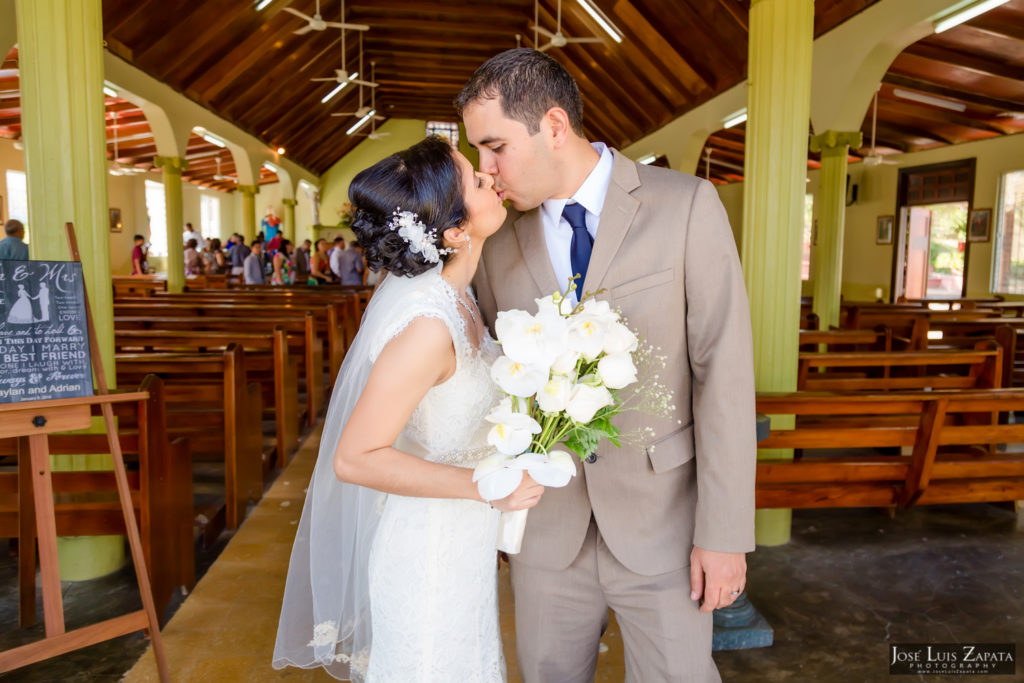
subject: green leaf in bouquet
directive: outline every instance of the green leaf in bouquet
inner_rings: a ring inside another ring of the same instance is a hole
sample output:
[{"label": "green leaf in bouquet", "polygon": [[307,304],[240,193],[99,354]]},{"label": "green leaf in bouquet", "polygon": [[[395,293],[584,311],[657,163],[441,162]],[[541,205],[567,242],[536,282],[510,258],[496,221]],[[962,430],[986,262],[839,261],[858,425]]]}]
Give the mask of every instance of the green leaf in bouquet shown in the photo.
[{"label": "green leaf in bouquet", "polygon": [[601,433],[584,426],[579,426],[569,433],[564,442],[566,446],[577,454],[581,461],[585,459],[597,450],[599,443]]}]

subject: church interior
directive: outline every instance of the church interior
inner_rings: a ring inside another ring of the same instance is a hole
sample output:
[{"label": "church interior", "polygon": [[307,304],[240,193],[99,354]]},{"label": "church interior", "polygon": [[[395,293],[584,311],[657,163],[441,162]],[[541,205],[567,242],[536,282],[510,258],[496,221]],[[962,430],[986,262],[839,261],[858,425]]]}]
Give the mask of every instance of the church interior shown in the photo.
[{"label": "church interior", "polygon": [[[728,215],[747,286],[753,329],[758,424],[756,551],[748,557],[748,586],[736,607],[715,614],[715,661],[725,681],[888,681],[891,643],[1024,643],[1024,301],[1024,0],[202,0],[0,0],[0,222],[20,221],[32,261],[72,261],[65,225],[73,224],[106,387],[133,394],[112,406],[138,530],[126,530],[100,406],[79,426],[49,433],[57,553],[37,538],[28,464],[30,437],[0,413],[0,681],[158,681],[162,676],[143,613],[155,612],[172,681],[332,680],[323,671],[273,670],[271,658],[288,561],[333,384],[373,287],[249,284],[234,271],[191,271],[187,229],[209,242],[285,238],[295,244],[355,240],[347,188],[358,171],[432,134],[443,135],[475,164],[479,161],[452,102],[479,64],[509,47],[539,48],[565,67],[580,86],[586,135],[634,159],[712,182]],[[510,682],[519,680],[508,564],[499,564],[501,623]],[[623,645],[613,620],[602,640],[596,681],[624,680]],[[120,617],[120,634],[82,647],[63,631]],[[152,604],[141,600],[131,543],[136,538],[147,565]],[[136,273],[138,244],[145,244],[148,272]]]}]

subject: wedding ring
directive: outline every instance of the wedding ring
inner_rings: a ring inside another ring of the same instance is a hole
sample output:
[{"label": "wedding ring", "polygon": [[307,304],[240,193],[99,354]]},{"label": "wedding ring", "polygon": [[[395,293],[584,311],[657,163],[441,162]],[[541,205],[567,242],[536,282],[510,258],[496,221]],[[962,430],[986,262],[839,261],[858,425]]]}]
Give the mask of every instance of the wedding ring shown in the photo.
[{"label": "wedding ring", "polygon": [[736,596],[740,595],[741,591],[731,591],[729,595]]}]

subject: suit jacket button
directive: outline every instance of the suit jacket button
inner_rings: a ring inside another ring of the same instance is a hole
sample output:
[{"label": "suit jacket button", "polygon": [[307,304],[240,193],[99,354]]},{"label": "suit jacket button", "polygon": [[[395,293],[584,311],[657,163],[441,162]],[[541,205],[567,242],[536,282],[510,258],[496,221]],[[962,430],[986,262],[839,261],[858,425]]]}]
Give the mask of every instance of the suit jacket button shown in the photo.
[{"label": "suit jacket button", "polygon": [[596,453],[591,453],[584,461],[590,464],[591,464],[595,463],[598,457]]}]

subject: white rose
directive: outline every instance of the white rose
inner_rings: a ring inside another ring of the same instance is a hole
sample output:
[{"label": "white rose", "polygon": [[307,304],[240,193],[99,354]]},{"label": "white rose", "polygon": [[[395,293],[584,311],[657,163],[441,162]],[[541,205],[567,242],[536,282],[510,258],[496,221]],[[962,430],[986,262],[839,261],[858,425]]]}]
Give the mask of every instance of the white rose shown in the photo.
[{"label": "white rose", "polygon": [[597,370],[603,383],[611,389],[621,389],[637,381],[637,370],[629,353],[615,353],[604,356],[598,363]]},{"label": "white rose", "polygon": [[567,339],[569,349],[579,353],[588,360],[593,360],[602,352],[604,343],[604,326],[599,317],[590,315],[586,313],[580,313],[572,320],[569,327]]},{"label": "white rose", "polygon": [[566,350],[556,358],[551,367],[551,373],[559,375],[570,375],[575,369],[577,363],[581,355],[578,351]]},{"label": "white rose", "polygon": [[575,384],[572,390],[565,412],[576,422],[584,424],[589,423],[600,409],[613,404],[614,400],[607,388],[603,386],[595,387],[584,384]]},{"label": "white rose", "polygon": [[615,322],[607,326],[605,333],[603,350],[609,354],[615,354],[635,351],[638,345],[638,341],[636,336],[630,328],[620,322]]},{"label": "white rose", "polygon": [[500,356],[493,364],[491,370],[491,377],[505,393],[519,397],[529,397],[537,393],[547,382],[549,375],[547,367],[542,365],[534,365],[517,362],[506,356]]},{"label": "white rose", "polygon": [[528,450],[534,434],[540,433],[542,429],[539,423],[527,414],[513,411],[510,399],[503,399],[485,419],[495,425],[488,433],[488,443],[493,446],[501,453],[507,455],[518,455]]},{"label": "white rose", "polygon": [[555,376],[548,381],[541,391],[537,392],[537,401],[542,411],[549,413],[556,413],[565,409],[572,386],[568,379],[563,376]]}]

